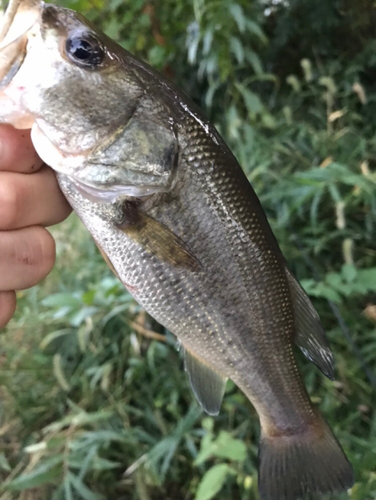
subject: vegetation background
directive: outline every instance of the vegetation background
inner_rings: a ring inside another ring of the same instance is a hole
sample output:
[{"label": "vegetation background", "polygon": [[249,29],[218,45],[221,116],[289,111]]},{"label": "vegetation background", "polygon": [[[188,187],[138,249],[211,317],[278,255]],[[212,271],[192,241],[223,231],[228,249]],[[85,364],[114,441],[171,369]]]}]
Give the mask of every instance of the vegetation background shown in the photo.
[{"label": "vegetation background", "polygon": [[[62,0],[57,3],[81,11],[125,47],[165,73],[190,95],[223,134],[255,187],[290,266],[306,288],[320,314],[336,356],[337,381],[325,380],[315,367],[298,354],[310,394],[326,416],[355,467],[356,483],[349,495],[352,500],[376,499],[376,84],[376,10],[374,0]],[[0,336],[0,440],[0,499],[5,500],[81,500],[108,499],[161,500],[257,499],[256,471],[259,428],[256,412],[238,389],[229,382],[221,414],[216,419],[203,415],[191,394],[173,336],[145,314],[111,274],[76,217],[53,229],[58,253],[56,269],[39,287],[21,293],[17,315]]]}]

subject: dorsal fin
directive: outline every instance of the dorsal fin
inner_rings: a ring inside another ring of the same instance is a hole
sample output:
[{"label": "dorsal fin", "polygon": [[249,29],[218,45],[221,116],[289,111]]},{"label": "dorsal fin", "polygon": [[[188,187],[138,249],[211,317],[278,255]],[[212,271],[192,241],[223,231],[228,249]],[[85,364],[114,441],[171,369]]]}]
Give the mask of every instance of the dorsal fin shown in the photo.
[{"label": "dorsal fin", "polygon": [[185,370],[187,371],[192,390],[204,411],[210,415],[217,415],[219,412],[225,390],[227,379],[216,372],[203,361],[193,354],[190,350],[183,346],[184,348]]},{"label": "dorsal fin", "polygon": [[314,308],[307,294],[289,270],[286,267],[286,273],[293,303],[296,331],[296,336],[295,341],[306,357],[310,360],[322,371],[324,375],[333,380],[335,378],[334,367],[334,358],[328,342],[318,314]]}]

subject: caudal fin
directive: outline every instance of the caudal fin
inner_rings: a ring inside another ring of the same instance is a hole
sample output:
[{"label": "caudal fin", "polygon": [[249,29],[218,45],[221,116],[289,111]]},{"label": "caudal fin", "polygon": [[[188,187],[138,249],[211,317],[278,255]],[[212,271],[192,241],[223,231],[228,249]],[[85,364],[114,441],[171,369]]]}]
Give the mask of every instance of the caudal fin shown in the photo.
[{"label": "caudal fin", "polygon": [[261,500],[294,500],[303,499],[310,494],[323,494],[344,491],[350,488],[354,482],[352,467],[328,425],[321,418],[317,425],[302,433],[291,435],[268,436],[265,432],[261,437],[259,460],[259,492]]}]

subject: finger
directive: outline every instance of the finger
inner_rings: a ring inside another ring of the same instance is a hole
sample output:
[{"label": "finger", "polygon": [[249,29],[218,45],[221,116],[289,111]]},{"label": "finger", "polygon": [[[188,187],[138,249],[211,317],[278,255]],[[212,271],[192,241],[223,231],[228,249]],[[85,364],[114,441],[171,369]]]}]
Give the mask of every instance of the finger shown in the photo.
[{"label": "finger", "polygon": [[32,175],[26,175],[18,173],[8,172],[0,172],[0,230],[7,230],[20,228],[35,225],[41,225],[46,226],[58,223],[65,219],[69,215],[71,208],[60,190],[58,186],[55,174],[50,168],[44,166],[41,170]]},{"label": "finger", "polygon": [[5,292],[0,292],[0,329],[4,327],[8,323],[12,317],[15,311],[16,305],[16,295],[14,291],[9,291]]},{"label": "finger", "polygon": [[18,130],[9,125],[0,125],[0,170],[5,171],[10,171],[26,173],[31,173],[37,171],[44,164],[35,151],[30,136],[30,130]]},{"label": "finger", "polygon": [[55,241],[47,230],[39,226],[32,227],[9,231],[0,232],[0,291],[4,291],[24,289],[33,286],[47,276],[52,269],[55,261]]}]

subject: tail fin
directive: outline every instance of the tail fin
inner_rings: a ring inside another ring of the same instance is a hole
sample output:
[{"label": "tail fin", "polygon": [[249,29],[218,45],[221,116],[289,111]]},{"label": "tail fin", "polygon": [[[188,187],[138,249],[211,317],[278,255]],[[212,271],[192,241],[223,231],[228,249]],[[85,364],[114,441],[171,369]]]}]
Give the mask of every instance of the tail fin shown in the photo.
[{"label": "tail fin", "polygon": [[304,499],[306,495],[317,493],[322,494],[337,492],[349,489],[353,484],[353,470],[342,449],[326,422],[320,418],[317,425],[302,433],[290,435],[267,436],[264,432],[261,437],[259,461],[259,492],[261,500],[293,500]]}]

